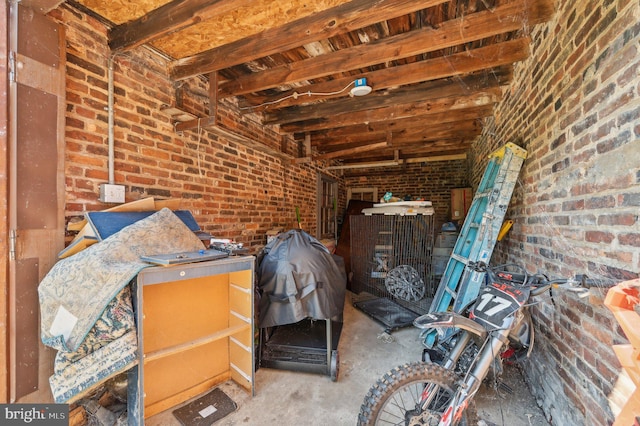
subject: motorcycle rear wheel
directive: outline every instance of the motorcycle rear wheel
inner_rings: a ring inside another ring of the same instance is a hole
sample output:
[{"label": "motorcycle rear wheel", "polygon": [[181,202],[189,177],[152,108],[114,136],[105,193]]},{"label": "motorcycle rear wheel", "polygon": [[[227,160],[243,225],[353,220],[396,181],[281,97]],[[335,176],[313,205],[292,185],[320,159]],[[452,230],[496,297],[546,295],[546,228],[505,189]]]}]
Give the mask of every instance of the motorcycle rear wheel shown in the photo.
[{"label": "motorcycle rear wheel", "polygon": [[[438,365],[425,362],[416,362],[396,367],[388,372],[371,387],[362,404],[358,418],[358,426],[408,425],[438,425],[441,416],[455,394],[457,387],[457,379],[455,374]],[[426,385],[435,385],[439,387],[437,395],[424,412],[417,408],[422,391]],[[477,416],[473,400],[471,400],[459,424],[468,426],[477,424]]]}]

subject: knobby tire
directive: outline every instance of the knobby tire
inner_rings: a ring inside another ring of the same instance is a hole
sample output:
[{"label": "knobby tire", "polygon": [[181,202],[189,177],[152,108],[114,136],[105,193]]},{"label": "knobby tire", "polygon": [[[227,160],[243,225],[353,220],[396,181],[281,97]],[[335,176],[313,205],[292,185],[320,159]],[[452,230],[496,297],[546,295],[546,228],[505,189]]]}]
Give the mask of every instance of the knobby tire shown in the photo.
[{"label": "knobby tire", "polygon": [[[439,386],[442,397],[437,404],[432,404],[428,414],[423,415],[423,425],[437,425],[440,415],[456,392],[458,380],[454,373],[438,365],[425,362],[414,362],[397,367],[389,371],[372,386],[367,394],[361,407],[357,422],[358,426],[370,426],[407,425],[406,413],[416,408],[417,401],[425,384],[433,384]],[[477,424],[477,417],[474,403],[472,399],[459,424],[467,426]]]}]

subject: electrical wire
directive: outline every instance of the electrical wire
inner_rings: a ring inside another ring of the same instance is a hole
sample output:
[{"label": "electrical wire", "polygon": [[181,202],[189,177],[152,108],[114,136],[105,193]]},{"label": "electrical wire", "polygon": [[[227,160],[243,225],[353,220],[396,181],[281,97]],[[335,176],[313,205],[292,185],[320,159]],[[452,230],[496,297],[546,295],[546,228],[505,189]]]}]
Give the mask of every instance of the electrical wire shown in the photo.
[{"label": "electrical wire", "polygon": [[355,83],[355,79],[342,89],[338,91],[328,92],[316,92],[308,91],[305,93],[299,93],[295,91],[290,95],[285,96],[279,99],[262,103],[258,105],[245,107],[239,107],[239,109],[243,110],[259,108],[259,107],[276,104],[292,98],[296,99],[302,96],[328,96],[337,95],[342,93]]}]

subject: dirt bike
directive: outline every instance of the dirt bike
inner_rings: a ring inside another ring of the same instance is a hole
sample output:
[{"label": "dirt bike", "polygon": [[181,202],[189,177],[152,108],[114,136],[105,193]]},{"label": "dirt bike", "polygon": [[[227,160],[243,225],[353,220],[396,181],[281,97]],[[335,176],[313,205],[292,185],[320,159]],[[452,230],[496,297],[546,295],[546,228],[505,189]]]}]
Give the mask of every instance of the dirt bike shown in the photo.
[{"label": "dirt bike", "polygon": [[477,421],[474,398],[482,382],[491,374],[497,378],[502,370],[502,358],[508,354],[518,358],[528,356],[533,344],[533,325],[527,309],[530,299],[554,288],[562,288],[587,293],[589,282],[586,277],[558,280],[550,280],[542,275],[528,275],[525,270],[514,265],[502,265],[491,269],[482,263],[471,263],[467,266],[476,271],[485,273],[485,283],[479,291],[479,295],[462,313],[448,312],[434,312],[418,317],[413,324],[425,332],[437,332],[436,344],[424,349],[422,362],[409,363],[390,370],[372,386],[365,397],[358,416],[358,425],[427,425],[434,426],[463,425],[476,425]]}]

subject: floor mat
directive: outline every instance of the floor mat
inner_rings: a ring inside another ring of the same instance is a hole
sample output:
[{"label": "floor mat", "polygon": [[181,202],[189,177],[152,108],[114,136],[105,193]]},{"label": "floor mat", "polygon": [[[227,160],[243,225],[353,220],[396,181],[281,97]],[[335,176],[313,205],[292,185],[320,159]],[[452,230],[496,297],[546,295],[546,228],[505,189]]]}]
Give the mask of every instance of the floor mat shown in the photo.
[{"label": "floor mat", "polygon": [[209,426],[233,412],[237,409],[237,404],[230,398],[219,388],[216,388],[204,396],[180,408],[173,411],[174,416],[179,420],[182,425],[187,426]]},{"label": "floor mat", "polygon": [[413,322],[419,315],[400,305],[389,299],[383,298],[375,298],[354,302],[354,306],[384,325],[387,329],[391,330],[411,326]]}]

